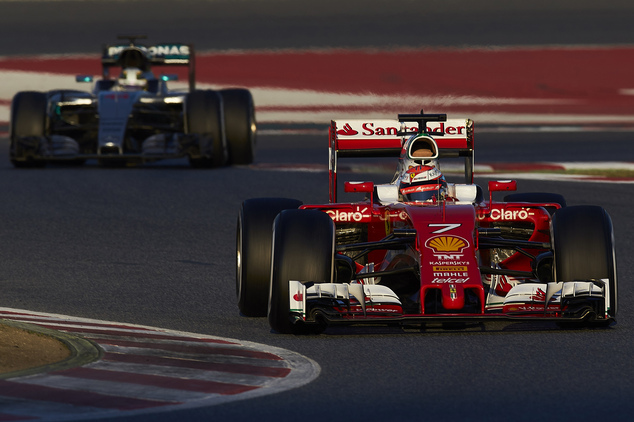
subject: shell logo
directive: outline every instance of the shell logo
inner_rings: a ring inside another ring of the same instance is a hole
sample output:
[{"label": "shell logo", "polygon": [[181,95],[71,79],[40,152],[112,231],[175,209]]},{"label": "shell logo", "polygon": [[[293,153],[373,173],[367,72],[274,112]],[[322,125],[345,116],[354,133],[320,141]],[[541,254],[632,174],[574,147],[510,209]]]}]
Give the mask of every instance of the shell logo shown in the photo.
[{"label": "shell logo", "polygon": [[431,249],[436,253],[451,252],[461,252],[468,246],[468,242],[464,239],[460,237],[454,236],[439,236],[428,239],[425,246]]}]

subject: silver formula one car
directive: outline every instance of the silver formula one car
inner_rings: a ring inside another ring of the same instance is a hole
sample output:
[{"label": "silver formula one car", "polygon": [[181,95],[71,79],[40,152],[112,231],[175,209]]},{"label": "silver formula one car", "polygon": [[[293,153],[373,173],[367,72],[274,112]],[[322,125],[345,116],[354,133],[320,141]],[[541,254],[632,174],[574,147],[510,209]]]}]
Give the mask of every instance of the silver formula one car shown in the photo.
[{"label": "silver formula one car", "polygon": [[[75,78],[79,82],[94,82],[93,92],[73,90],[54,90],[46,92],[23,91],[15,95],[11,105],[10,158],[15,167],[39,167],[51,162],[83,163],[86,159],[97,159],[100,164],[139,164],[162,159],[188,157],[193,167],[215,167],[230,164],[247,164],[253,162],[256,126],[252,95],[247,89],[199,90],[195,89],[195,59],[193,46],[188,44],[163,44],[145,46],[134,43],[137,37],[121,37],[130,39],[126,45],[104,45],[102,60],[102,78],[95,81],[92,76],[80,75]],[[152,67],[187,66],[189,87],[184,90],[168,90],[167,82],[179,79],[176,74],[154,74]],[[112,70],[119,71],[118,77],[111,77]]]}]

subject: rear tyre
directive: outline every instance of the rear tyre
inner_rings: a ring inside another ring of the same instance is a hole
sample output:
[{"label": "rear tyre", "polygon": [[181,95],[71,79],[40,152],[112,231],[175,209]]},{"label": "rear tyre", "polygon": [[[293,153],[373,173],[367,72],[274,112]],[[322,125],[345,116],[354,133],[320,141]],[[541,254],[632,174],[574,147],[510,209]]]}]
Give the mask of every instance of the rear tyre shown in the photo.
[{"label": "rear tyre", "polygon": [[227,163],[227,153],[226,140],[224,130],[224,119],[222,107],[222,98],[217,92],[209,90],[199,90],[188,93],[185,104],[185,128],[187,134],[191,134],[198,135],[199,154],[190,156],[189,160],[192,167],[201,168],[209,168],[222,166]]},{"label": "rear tyre", "polygon": [[253,99],[251,93],[245,89],[229,89],[220,91],[222,98],[224,110],[225,127],[230,164],[236,164],[240,165],[251,164],[254,159],[256,128],[254,105]]},{"label": "rear tyre", "polygon": [[615,318],[617,311],[617,280],[613,230],[611,218],[601,206],[584,206],[565,207],[555,212],[552,219],[552,236],[553,258],[555,281],[592,280],[608,279],[609,299],[607,312],[610,317]]},{"label": "rear tyre", "polygon": [[273,233],[273,223],[277,215],[285,209],[296,209],[302,205],[301,201],[284,198],[255,198],[243,201],[239,214],[237,224],[236,255],[236,291],[239,309],[243,315],[251,317],[263,317],[267,316],[269,289],[271,270],[271,248]]},{"label": "rear tyre", "polygon": [[313,328],[292,321],[290,314],[289,293],[289,280],[296,280],[302,282],[331,283],[333,279],[333,269],[335,241],[335,230],[333,221],[326,213],[316,210],[287,210],[280,213],[274,222],[271,278],[268,313],[268,318],[271,328],[280,333],[302,334],[312,332]]},{"label": "rear tyre", "polygon": [[44,167],[47,161],[36,159],[35,156],[40,146],[40,139],[46,136],[47,105],[48,101],[45,93],[30,91],[24,91],[16,94],[13,98],[11,107],[10,160],[14,167],[23,168]]}]

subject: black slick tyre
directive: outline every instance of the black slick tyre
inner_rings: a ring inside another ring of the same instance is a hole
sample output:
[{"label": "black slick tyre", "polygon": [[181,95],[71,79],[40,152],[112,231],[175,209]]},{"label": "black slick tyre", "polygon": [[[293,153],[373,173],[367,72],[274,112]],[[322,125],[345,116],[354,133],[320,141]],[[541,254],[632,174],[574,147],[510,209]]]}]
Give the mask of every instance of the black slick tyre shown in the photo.
[{"label": "black slick tyre", "polygon": [[227,151],[225,134],[224,129],[224,121],[222,101],[221,97],[217,92],[210,90],[198,90],[189,93],[186,98],[185,107],[185,125],[186,133],[198,136],[199,155],[190,155],[190,163],[193,167],[200,168],[207,168],[223,166],[227,163]]},{"label": "black slick tyre", "polygon": [[13,98],[11,106],[10,137],[10,160],[13,165],[18,168],[23,168],[42,167],[46,165],[46,161],[35,158],[39,145],[40,139],[46,136],[47,114],[47,94],[40,92],[28,91],[24,91],[16,94]]},{"label": "black slick tyre", "polygon": [[609,301],[607,312],[611,318],[616,317],[617,309],[617,280],[613,230],[611,218],[602,207],[581,205],[563,208],[555,212],[553,216],[551,233],[552,237],[553,259],[555,281],[560,282],[579,280],[595,280],[608,279]]},{"label": "black slick tyre", "polygon": [[223,102],[225,124],[225,128],[230,164],[246,165],[252,163],[254,159],[254,155],[256,135],[256,124],[253,98],[250,92],[246,89],[234,88],[219,91]]},{"label": "black slick tyre", "polygon": [[335,246],[334,223],[328,214],[317,210],[287,210],[280,213],[274,222],[270,293],[269,298],[268,318],[271,328],[279,333],[286,333],[299,334],[311,332],[311,328],[299,323],[295,323],[291,320],[289,298],[289,280],[294,280],[302,282],[327,283],[332,282],[333,276],[334,250]]},{"label": "black slick tyre", "polygon": [[263,317],[267,315],[269,291],[271,260],[271,250],[273,227],[273,223],[277,215],[285,209],[296,209],[303,204],[300,200],[284,198],[254,198],[243,201],[239,214],[237,223],[236,254],[236,291],[239,310],[243,315],[251,317]]}]

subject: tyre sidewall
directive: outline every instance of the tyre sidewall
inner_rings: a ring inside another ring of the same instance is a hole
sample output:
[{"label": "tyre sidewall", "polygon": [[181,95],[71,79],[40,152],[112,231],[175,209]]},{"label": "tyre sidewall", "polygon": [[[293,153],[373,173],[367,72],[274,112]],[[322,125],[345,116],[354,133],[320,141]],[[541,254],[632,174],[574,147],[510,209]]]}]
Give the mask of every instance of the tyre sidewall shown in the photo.
[{"label": "tyre sidewall", "polygon": [[554,213],[551,225],[551,230],[553,253],[553,260],[555,281],[562,282],[578,280],[594,280],[605,279],[609,280],[611,316],[615,317],[617,309],[617,283],[613,228],[611,218],[602,207],[596,206],[583,205],[563,208]]},{"label": "tyre sidewall", "polygon": [[253,198],[243,202],[238,216],[236,246],[236,293],[238,301],[238,307],[243,315],[254,317],[263,317],[267,315],[269,293],[273,223],[277,215],[285,209],[296,209],[303,204],[299,200],[286,198]]},{"label": "tyre sidewall", "polygon": [[219,91],[223,100],[225,127],[230,163],[242,165],[251,164],[254,159],[254,154],[256,138],[255,125],[255,115],[253,99],[251,93],[245,89],[228,89]]},{"label": "tyre sidewall", "polygon": [[328,215],[318,210],[287,210],[280,213],[274,221],[270,292],[269,299],[268,319],[271,326],[276,332],[300,334],[306,328],[300,324],[293,324],[290,319],[289,288],[289,280],[296,280],[302,282],[331,283],[333,278],[334,248],[334,223]]},{"label": "tyre sidewall", "polygon": [[185,133],[198,135],[199,148],[200,152],[199,156],[190,157],[191,164],[196,167],[217,167],[227,164],[228,153],[226,144],[222,98],[219,93],[211,90],[197,90],[188,94],[185,104]]},{"label": "tyre sidewall", "polygon": [[[48,99],[46,93],[31,91],[24,91],[16,94],[13,98],[11,106],[10,129],[10,157],[14,164],[20,166],[29,164],[25,161],[27,152],[18,144],[18,139],[30,137],[37,138],[41,138],[47,136],[47,113]],[[17,159],[21,161],[13,161]],[[37,162],[33,161],[33,163],[41,163]]]}]

